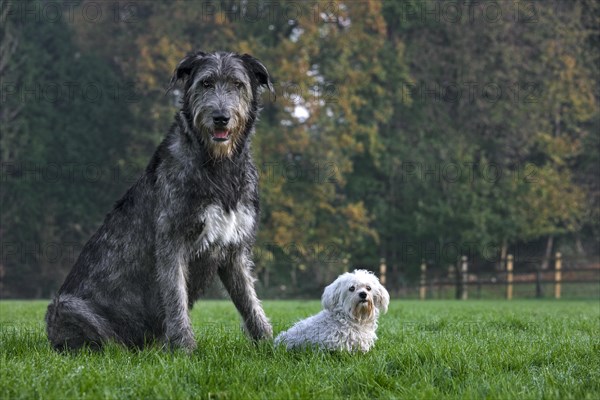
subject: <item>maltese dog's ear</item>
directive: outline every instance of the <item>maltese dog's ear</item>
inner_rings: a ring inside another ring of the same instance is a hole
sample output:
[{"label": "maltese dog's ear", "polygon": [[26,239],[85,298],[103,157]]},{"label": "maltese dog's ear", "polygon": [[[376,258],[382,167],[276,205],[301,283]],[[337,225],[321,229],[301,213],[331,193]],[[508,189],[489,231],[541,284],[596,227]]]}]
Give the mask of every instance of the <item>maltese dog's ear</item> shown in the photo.
[{"label": "maltese dog's ear", "polygon": [[389,305],[390,297],[388,291],[378,282],[374,287],[373,296],[375,305],[381,312],[386,313]]},{"label": "maltese dog's ear", "polygon": [[322,304],[323,308],[330,311],[334,311],[336,307],[340,304],[341,296],[342,294],[340,288],[340,284],[341,280],[337,279],[332,283],[325,288],[322,297]]}]

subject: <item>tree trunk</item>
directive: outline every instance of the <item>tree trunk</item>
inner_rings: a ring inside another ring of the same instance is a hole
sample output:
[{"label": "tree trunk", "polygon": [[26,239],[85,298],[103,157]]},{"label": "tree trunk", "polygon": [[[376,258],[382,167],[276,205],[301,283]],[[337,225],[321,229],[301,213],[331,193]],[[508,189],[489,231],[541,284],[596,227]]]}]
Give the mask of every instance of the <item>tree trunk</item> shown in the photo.
[{"label": "tree trunk", "polygon": [[496,268],[497,271],[501,271],[505,270],[505,266],[507,255],[507,241],[505,237],[502,241],[502,243],[500,251],[500,255]]},{"label": "tree trunk", "polygon": [[581,237],[582,236],[578,233],[577,232],[575,239],[576,239],[575,244],[576,249],[578,256],[583,257],[585,257],[586,253],[585,254],[585,249],[582,242]]},{"label": "tree trunk", "polygon": [[461,283],[461,282],[460,261],[457,261],[457,265],[455,269],[456,273],[455,274],[455,299],[460,300],[462,296]]},{"label": "tree trunk", "polygon": [[270,284],[270,275],[269,268],[265,267],[264,269],[263,278],[263,282],[265,289],[268,289]]},{"label": "tree trunk", "polygon": [[553,244],[553,235],[549,235],[547,240],[546,247],[543,259],[541,265],[540,269],[543,270],[547,270],[549,266],[549,262],[552,254]]},{"label": "tree trunk", "polygon": [[541,282],[541,271],[539,268],[536,272],[536,298],[542,298],[543,296],[543,292]]},{"label": "tree trunk", "polygon": [[546,247],[542,262],[537,271],[536,272],[536,298],[543,298],[543,292],[541,282],[541,272],[548,269],[553,247],[553,236],[549,235],[547,240]]}]

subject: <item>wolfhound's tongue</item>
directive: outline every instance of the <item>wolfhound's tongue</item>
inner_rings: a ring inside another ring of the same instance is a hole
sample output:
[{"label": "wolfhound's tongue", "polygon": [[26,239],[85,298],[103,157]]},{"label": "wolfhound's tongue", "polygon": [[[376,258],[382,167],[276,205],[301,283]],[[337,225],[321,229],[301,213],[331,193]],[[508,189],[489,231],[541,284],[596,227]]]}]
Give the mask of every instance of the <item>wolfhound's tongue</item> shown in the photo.
[{"label": "wolfhound's tongue", "polygon": [[228,131],[224,130],[215,130],[213,136],[213,137],[221,139],[226,139],[228,136]]}]

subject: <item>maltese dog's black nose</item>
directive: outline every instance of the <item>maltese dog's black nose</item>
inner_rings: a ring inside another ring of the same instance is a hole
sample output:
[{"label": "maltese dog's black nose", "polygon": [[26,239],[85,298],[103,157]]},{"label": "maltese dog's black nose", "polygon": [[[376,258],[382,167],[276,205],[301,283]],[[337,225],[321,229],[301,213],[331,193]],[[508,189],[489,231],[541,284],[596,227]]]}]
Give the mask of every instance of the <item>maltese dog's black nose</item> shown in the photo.
[{"label": "maltese dog's black nose", "polygon": [[366,299],[367,297],[367,293],[365,292],[361,292],[360,291],[359,296],[362,299]]}]

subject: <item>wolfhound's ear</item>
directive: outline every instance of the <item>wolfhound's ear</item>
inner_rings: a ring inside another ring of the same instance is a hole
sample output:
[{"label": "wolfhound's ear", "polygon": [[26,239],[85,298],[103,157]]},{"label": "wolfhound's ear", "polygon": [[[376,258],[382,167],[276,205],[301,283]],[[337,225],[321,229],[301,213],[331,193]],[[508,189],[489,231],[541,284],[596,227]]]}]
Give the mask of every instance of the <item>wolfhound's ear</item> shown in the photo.
[{"label": "wolfhound's ear", "polygon": [[340,303],[341,297],[340,284],[340,280],[338,279],[332,283],[325,288],[322,297],[322,304],[323,308],[330,311],[334,311]]},{"label": "wolfhound's ear", "polygon": [[192,73],[196,62],[203,58],[207,54],[201,51],[195,52],[190,52],[180,61],[175,69],[172,77],[169,84],[167,91],[171,90],[178,81],[187,79]]},{"label": "wolfhound's ear", "polygon": [[374,291],[373,296],[375,305],[381,312],[386,313],[388,309],[390,298],[388,291],[377,281],[374,287]]},{"label": "wolfhound's ear", "polygon": [[269,91],[273,94],[275,93],[271,79],[268,71],[264,64],[254,57],[248,54],[242,54],[241,58],[249,72],[251,72],[257,80],[260,85],[267,87]]}]

